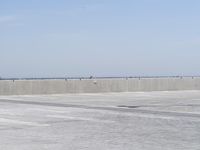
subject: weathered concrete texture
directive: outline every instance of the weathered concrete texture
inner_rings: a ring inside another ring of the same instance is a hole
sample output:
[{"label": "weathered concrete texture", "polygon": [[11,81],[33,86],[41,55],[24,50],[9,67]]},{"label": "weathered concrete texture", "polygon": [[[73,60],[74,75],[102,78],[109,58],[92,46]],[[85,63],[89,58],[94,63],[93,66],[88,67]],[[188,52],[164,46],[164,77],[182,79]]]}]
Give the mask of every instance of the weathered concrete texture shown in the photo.
[{"label": "weathered concrete texture", "polygon": [[26,95],[4,96],[0,96],[0,150],[200,150],[200,91],[157,91],[155,92],[141,92],[117,93],[74,94],[38,95]]},{"label": "weathered concrete texture", "polygon": [[0,80],[0,95],[21,95],[44,94],[52,94],[75,93],[93,93],[116,92],[124,92],[147,91],[160,91],[183,90],[200,90],[200,77],[194,77],[196,78],[188,77],[182,78],[132,78],[124,79],[126,78],[120,79],[106,79],[74,80],[60,80],[62,79],[56,80],[14,80],[16,81],[8,80]]}]

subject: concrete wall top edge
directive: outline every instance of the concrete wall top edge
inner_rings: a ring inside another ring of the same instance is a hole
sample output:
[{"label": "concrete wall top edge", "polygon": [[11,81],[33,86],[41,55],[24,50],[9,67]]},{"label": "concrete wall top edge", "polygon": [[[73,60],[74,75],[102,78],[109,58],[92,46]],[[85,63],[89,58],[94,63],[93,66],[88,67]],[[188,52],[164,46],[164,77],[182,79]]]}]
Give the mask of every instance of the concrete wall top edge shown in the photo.
[{"label": "concrete wall top edge", "polygon": [[0,79],[0,83],[2,81],[64,81],[62,80],[69,81],[75,81],[86,80],[86,81],[90,80],[94,81],[92,80],[129,80],[134,79],[132,80],[137,79],[135,80],[140,79],[159,79],[157,80],[162,79],[200,79],[200,77],[183,77],[179,76],[181,77],[130,77],[124,78],[126,77],[122,78],[95,78],[87,79],[83,78],[75,79],[66,79],[68,78],[64,79],[65,78],[61,79]]}]

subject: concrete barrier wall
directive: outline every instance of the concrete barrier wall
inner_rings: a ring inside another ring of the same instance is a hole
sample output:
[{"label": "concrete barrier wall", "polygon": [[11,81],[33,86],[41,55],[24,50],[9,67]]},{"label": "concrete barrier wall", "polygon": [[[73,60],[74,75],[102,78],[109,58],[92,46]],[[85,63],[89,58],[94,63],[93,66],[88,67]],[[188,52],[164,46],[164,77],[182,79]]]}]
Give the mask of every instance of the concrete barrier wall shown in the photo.
[{"label": "concrete barrier wall", "polygon": [[148,91],[161,91],[184,90],[200,90],[200,77],[193,77],[173,78],[132,78],[124,79],[126,78],[118,79],[88,79],[80,80],[76,79],[66,80],[62,79],[40,80],[14,80],[16,81],[8,80],[0,80],[0,95],[22,95],[45,94],[53,94],[76,93],[92,93],[115,92],[125,92]]}]

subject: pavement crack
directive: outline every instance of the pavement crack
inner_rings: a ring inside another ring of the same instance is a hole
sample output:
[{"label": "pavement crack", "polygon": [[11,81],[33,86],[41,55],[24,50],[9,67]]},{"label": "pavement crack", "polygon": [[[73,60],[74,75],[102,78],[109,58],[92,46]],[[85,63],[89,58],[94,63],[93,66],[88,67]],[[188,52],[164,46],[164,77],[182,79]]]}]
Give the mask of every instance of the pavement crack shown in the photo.
[{"label": "pavement crack", "polygon": [[48,106],[58,107],[73,108],[89,109],[96,110],[101,110],[112,111],[124,113],[134,113],[147,114],[160,115],[165,116],[182,117],[196,118],[200,119],[200,114],[190,113],[179,112],[161,111],[148,110],[142,109],[128,109],[131,108],[138,108],[141,106],[132,106],[126,107],[125,105],[121,105],[117,107],[110,107],[100,106],[92,106],[80,105],[72,104],[54,103],[44,102],[28,101],[16,100],[0,99],[0,103],[7,103],[18,104],[31,105]]}]

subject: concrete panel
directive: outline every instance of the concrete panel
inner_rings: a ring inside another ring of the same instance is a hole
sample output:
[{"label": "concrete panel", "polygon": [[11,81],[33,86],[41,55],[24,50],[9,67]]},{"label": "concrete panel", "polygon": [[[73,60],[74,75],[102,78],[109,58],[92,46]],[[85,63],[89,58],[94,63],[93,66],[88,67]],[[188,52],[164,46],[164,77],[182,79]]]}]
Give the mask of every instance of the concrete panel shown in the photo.
[{"label": "concrete panel", "polygon": [[82,80],[76,79],[65,80],[60,79],[42,80],[0,80],[0,95],[22,95],[43,94],[53,94],[76,93],[93,93],[116,92],[125,92],[148,91],[156,91],[191,90],[200,90],[200,77],[179,77],[177,78],[130,78],[108,79],[86,79]]}]

